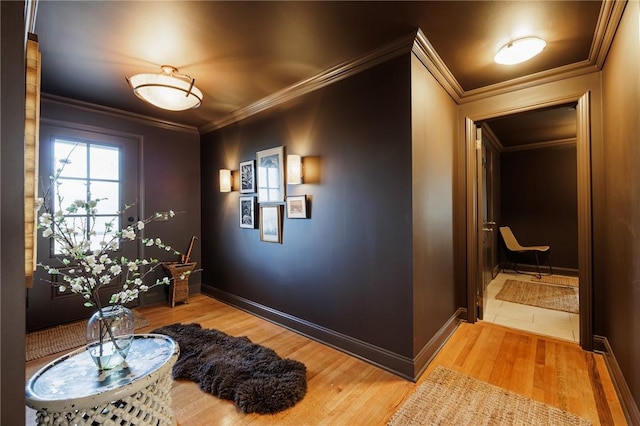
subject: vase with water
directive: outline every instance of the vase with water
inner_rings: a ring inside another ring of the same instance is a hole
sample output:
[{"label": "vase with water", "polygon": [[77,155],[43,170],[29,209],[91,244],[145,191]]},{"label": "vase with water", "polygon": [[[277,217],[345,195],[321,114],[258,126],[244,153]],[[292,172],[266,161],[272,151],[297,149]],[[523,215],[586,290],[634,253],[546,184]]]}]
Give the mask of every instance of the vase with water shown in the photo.
[{"label": "vase with water", "polygon": [[125,360],[127,356],[133,339],[134,329],[134,317],[131,310],[121,305],[114,305],[101,308],[90,317],[87,326],[87,349],[90,355],[100,370],[106,370],[115,368],[121,365]]}]

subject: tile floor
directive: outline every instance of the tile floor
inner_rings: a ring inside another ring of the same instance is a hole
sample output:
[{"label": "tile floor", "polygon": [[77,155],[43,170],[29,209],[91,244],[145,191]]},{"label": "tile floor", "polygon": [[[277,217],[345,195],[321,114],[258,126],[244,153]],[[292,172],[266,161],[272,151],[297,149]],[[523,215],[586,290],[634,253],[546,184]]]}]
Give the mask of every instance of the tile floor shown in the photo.
[{"label": "tile floor", "polygon": [[579,315],[570,313],[503,301],[495,299],[495,295],[499,292],[507,279],[515,279],[521,281],[530,281],[531,277],[527,275],[507,272],[501,272],[491,282],[488,287],[487,305],[485,311],[483,320],[509,327],[573,342],[579,343]]}]

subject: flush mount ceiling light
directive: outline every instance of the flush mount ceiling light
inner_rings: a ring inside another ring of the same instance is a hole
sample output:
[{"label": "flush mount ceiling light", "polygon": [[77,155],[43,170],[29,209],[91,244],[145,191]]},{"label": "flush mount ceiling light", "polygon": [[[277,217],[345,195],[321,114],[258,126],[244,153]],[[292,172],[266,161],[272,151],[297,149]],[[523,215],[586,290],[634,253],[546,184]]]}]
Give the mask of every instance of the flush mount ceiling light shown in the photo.
[{"label": "flush mount ceiling light", "polygon": [[494,57],[494,61],[499,64],[510,65],[517,64],[529,60],[541,52],[546,47],[546,42],[540,38],[534,37],[527,37],[511,41],[502,47]]},{"label": "flush mount ceiling light", "polygon": [[178,73],[178,69],[172,66],[166,65],[162,65],[162,73],[155,74],[151,73],[138,74],[126,79],[137,97],[149,103],[160,108],[173,111],[180,111],[195,108],[201,105],[203,97],[202,93],[194,84],[196,81],[187,75]]}]

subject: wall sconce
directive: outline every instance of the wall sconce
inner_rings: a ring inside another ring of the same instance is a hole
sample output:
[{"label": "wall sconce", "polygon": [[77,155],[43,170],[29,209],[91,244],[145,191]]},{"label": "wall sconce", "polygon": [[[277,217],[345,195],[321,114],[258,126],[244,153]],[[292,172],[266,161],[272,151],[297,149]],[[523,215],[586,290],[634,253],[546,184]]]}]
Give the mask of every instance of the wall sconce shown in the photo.
[{"label": "wall sconce", "polygon": [[228,169],[220,169],[219,172],[219,178],[220,192],[230,192],[232,188],[231,177],[231,171]]},{"label": "wall sconce", "polygon": [[287,184],[301,184],[303,176],[303,170],[302,159],[300,155],[287,155]]}]

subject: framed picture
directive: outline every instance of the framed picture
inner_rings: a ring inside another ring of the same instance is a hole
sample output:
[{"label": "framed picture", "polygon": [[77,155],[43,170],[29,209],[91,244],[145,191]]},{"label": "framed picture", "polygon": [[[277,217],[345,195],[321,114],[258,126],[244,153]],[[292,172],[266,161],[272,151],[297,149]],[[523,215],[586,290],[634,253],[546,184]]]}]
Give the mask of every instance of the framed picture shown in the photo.
[{"label": "framed picture", "polygon": [[307,217],[306,195],[298,195],[296,196],[289,196],[286,198],[287,218],[295,218],[306,219]]},{"label": "framed picture", "polygon": [[255,160],[248,160],[240,163],[240,193],[256,193],[255,180]]},{"label": "framed picture", "polygon": [[256,225],[255,216],[255,197],[251,196],[239,196],[239,219],[240,227],[243,228],[255,229]]},{"label": "framed picture", "polygon": [[284,178],[284,169],[283,154],[284,150],[281,145],[280,147],[273,148],[257,152],[256,158],[258,194],[258,202],[263,203],[284,202],[285,191]]},{"label": "framed picture", "polygon": [[260,206],[260,239],[267,242],[282,243],[281,217],[281,205],[267,205],[265,206]]}]

